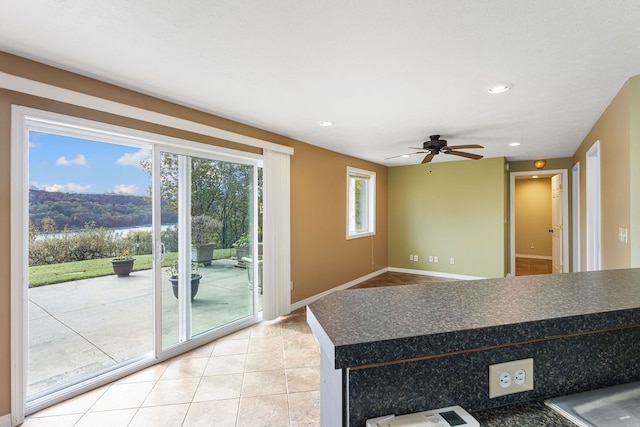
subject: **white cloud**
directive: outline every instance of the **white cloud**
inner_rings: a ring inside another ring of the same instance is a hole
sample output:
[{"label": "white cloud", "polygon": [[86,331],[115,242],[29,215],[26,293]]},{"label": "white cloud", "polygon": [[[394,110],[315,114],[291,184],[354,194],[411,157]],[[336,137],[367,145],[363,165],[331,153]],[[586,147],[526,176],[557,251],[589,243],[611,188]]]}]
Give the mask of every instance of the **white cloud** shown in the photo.
[{"label": "white cloud", "polygon": [[139,187],[136,185],[132,184],[130,185],[120,184],[113,187],[112,192],[116,194],[132,195],[136,195],[139,194]]},{"label": "white cloud", "polygon": [[56,160],[56,166],[70,166],[75,165],[84,166],[88,166],[88,163],[85,156],[82,154],[78,154],[75,159],[69,160],[64,156],[60,157]]},{"label": "white cloud", "polygon": [[122,156],[116,161],[117,164],[123,166],[131,166],[143,169],[141,165],[143,161],[150,159],[151,155],[150,150],[146,149],[140,149],[139,151],[132,153],[126,153]]},{"label": "white cloud", "polygon": [[66,184],[54,184],[36,185],[32,184],[32,187],[35,187],[41,190],[52,192],[58,192],[81,193],[86,193],[90,191],[92,187],[92,184],[87,185],[83,185],[72,183]]}]

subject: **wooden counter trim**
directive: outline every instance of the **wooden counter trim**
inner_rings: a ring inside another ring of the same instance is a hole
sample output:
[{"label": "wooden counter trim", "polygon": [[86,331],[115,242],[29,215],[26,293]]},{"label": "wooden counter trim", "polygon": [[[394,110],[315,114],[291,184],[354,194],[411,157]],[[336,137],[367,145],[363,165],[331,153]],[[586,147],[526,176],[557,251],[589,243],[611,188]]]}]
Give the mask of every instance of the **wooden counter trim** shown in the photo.
[{"label": "wooden counter trim", "polygon": [[640,324],[629,325],[593,331],[576,333],[529,340],[511,343],[457,351],[432,355],[403,359],[385,362],[374,363],[345,368],[353,371],[407,363],[453,356],[463,354],[472,353],[496,349],[512,347],[522,345],[577,337],[632,329],[636,328],[640,328]]}]

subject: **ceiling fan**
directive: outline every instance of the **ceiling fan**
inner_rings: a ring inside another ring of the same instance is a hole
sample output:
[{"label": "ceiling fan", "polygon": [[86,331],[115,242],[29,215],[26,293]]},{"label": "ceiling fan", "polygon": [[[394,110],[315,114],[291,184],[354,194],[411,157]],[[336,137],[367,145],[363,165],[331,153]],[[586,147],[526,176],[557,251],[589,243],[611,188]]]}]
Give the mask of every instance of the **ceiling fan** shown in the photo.
[{"label": "ceiling fan", "polygon": [[406,157],[410,155],[427,153],[427,154],[422,161],[422,164],[431,162],[435,155],[441,153],[455,155],[475,160],[483,158],[482,155],[459,151],[456,150],[461,149],[468,149],[485,148],[482,146],[477,144],[473,144],[452,146],[448,146],[446,140],[440,139],[440,135],[431,135],[429,140],[424,142],[422,148],[414,147],[408,147],[411,149],[421,150],[411,153],[390,157],[384,160],[400,157]]}]

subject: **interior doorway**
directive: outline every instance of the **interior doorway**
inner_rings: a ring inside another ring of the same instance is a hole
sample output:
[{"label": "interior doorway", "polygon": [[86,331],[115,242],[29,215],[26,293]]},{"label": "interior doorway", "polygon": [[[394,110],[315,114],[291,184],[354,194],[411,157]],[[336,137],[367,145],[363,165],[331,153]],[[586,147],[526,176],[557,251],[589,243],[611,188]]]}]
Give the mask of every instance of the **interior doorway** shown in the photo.
[{"label": "interior doorway", "polygon": [[[569,266],[568,252],[567,246],[569,241],[568,230],[568,175],[566,170],[547,170],[539,171],[511,172],[510,177],[510,260],[509,274],[515,275],[542,274],[556,272],[569,272]],[[523,184],[533,184],[535,179],[539,185],[529,187],[534,191],[531,195],[543,188],[543,199],[535,200],[524,200],[524,204],[520,202],[520,209],[524,210],[531,222],[523,227],[518,227],[518,203],[516,192],[517,181]],[[555,180],[555,192],[553,188],[552,179]]]}]

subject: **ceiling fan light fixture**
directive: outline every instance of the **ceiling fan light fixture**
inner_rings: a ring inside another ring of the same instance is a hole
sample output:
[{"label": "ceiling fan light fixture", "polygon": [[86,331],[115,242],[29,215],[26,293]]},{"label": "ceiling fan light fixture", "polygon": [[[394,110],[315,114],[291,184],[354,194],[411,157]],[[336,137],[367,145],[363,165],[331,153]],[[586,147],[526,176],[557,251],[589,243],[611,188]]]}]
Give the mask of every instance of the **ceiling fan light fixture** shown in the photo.
[{"label": "ceiling fan light fixture", "polygon": [[502,84],[493,86],[488,89],[487,88],[488,93],[493,94],[498,94],[503,93],[511,89],[515,85],[508,83],[510,84]]}]

